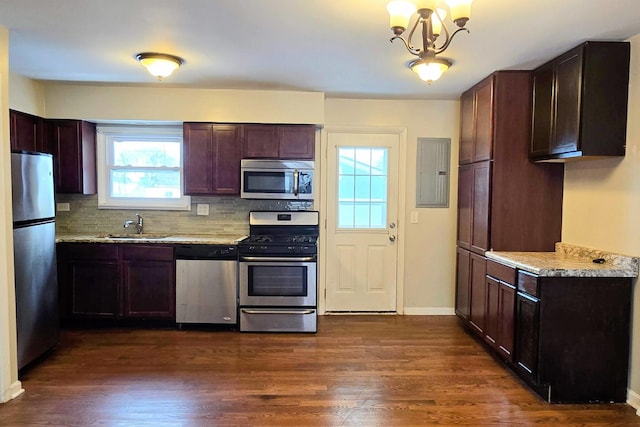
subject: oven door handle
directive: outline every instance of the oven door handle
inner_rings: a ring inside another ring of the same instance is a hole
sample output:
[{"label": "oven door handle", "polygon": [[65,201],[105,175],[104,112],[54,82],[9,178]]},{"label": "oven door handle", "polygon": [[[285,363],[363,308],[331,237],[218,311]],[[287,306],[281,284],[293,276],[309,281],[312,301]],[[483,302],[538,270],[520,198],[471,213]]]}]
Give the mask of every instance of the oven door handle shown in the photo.
[{"label": "oven door handle", "polygon": [[238,259],[241,261],[260,262],[316,262],[316,256],[304,257],[262,257],[246,256],[242,256]]},{"label": "oven door handle", "polygon": [[314,309],[296,310],[256,310],[246,309],[242,308],[240,312],[247,314],[277,314],[300,315],[307,315],[312,314],[316,311]]}]

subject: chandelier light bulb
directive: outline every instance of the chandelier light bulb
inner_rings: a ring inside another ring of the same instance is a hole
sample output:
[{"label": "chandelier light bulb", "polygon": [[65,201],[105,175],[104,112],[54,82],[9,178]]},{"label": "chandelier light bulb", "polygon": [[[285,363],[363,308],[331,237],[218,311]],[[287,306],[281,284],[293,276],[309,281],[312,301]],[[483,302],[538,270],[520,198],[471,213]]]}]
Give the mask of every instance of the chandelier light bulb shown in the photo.
[{"label": "chandelier light bulb", "polygon": [[452,22],[455,22],[458,27],[463,27],[469,19],[470,17],[471,6],[472,0],[447,0],[446,2],[450,9]]},{"label": "chandelier light bulb", "polygon": [[390,17],[390,26],[393,32],[398,35],[403,33],[406,29],[412,16],[417,10],[415,4],[403,0],[399,0],[388,3],[387,7]]}]

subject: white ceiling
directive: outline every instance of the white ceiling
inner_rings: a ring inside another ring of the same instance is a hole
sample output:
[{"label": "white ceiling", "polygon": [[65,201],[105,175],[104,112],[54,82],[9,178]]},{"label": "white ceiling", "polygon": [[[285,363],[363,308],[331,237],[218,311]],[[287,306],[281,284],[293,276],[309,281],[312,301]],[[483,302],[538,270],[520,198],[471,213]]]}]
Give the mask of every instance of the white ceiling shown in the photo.
[{"label": "white ceiling", "polygon": [[[207,88],[296,90],[325,92],[329,97],[416,99],[455,99],[464,90],[496,69],[530,69],[586,40],[623,40],[640,33],[640,2],[636,0],[474,0],[469,25],[470,34],[459,33],[443,56],[454,62],[452,68],[431,85],[422,82],[405,65],[413,58],[400,42],[389,43],[391,32],[388,27],[387,0],[1,0],[0,5],[0,24],[10,29],[10,71],[33,79],[93,83],[177,86]],[[185,59],[183,67],[163,82],[156,82],[133,57],[142,51],[155,51],[177,55]]]}]

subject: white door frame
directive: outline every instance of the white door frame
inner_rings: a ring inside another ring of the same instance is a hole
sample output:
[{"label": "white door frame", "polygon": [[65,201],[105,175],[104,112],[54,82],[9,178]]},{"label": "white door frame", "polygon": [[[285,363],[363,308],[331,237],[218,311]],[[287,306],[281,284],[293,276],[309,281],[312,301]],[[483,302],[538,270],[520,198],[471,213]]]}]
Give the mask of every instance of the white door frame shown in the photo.
[{"label": "white door frame", "polygon": [[320,162],[320,210],[321,214],[319,253],[318,286],[318,314],[326,314],[326,271],[328,246],[326,242],[327,229],[326,229],[328,210],[327,203],[328,151],[328,134],[333,133],[391,134],[397,135],[399,140],[398,155],[398,219],[397,240],[398,244],[397,253],[396,294],[396,311],[399,315],[404,313],[404,274],[405,228],[404,224],[406,199],[406,172],[403,172],[402,166],[406,164],[407,129],[403,127],[330,126],[322,129],[321,133]]}]

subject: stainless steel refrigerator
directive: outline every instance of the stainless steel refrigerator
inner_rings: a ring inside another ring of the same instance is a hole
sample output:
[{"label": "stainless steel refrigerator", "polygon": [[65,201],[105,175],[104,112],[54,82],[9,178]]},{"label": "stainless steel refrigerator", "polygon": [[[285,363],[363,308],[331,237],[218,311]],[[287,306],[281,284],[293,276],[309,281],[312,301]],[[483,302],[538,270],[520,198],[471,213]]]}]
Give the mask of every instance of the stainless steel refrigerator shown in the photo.
[{"label": "stainless steel refrigerator", "polygon": [[52,155],[43,153],[11,152],[14,254],[17,326],[18,368],[22,368],[55,346],[59,339],[58,293],[55,241],[55,212]]}]

